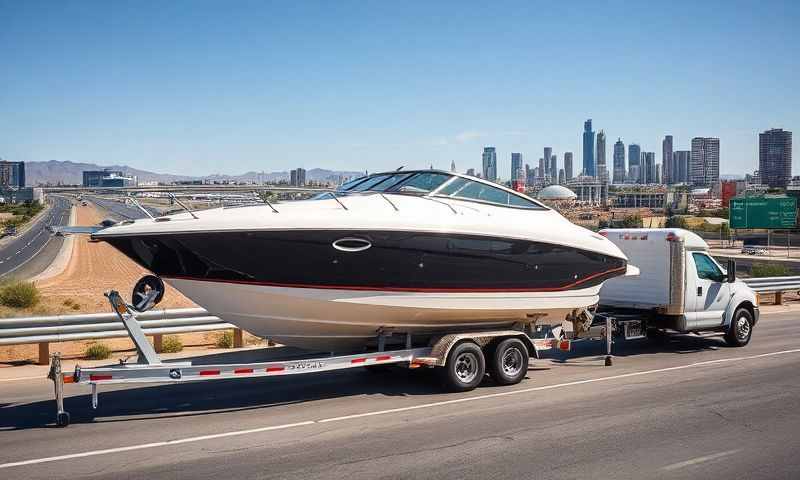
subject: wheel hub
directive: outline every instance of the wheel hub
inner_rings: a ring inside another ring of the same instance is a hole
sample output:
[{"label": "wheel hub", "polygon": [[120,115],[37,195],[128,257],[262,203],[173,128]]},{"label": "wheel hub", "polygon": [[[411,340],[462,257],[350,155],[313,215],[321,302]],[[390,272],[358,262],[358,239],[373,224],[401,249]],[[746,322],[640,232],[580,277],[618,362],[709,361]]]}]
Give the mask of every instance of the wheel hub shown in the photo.
[{"label": "wheel hub", "polygon": [[478,367],[478,360],[474,354],[469,352],[459,354],[456,359],[455,366],[455,373],[459,380],[464,383],[470,383],[476,378]]},{"label": "wheel hub", "polygon": [[744,317],[740,317],[737,321],[736,328],[736,333],[739,340],[744,340],[748,338],[750,331],[750,324],[748,320]]},{"label": "wheel hub", "polygon": [[516,376],[522,368],[523,355],[517,348],[510,348],[504,352],[502,360],[502,368],[504,373],[509,376],[512,377]]}]

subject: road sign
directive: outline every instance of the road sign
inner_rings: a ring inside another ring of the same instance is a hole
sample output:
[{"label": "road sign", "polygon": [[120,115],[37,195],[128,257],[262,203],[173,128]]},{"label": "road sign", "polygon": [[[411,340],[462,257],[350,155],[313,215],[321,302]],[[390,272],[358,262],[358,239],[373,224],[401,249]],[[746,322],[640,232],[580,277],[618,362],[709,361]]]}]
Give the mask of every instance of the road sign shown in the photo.
[{"label": "road sign", "polygon": [[741,197],[731,199],[729,213],[730,228],[739,229],[779,229],[794,228],[797,220],[797,211],[796,198],[792,197]]}]

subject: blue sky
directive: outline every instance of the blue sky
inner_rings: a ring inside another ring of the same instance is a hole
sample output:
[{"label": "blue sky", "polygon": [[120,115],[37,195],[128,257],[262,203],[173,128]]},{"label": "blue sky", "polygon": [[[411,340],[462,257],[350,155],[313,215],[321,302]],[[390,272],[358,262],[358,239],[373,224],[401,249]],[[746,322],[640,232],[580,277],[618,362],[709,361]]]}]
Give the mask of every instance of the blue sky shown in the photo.
[{"label": "blue sky", "polygon": [[448,168],[452,159],[460,170],[479,166],[483,145],[497,146],[500,176],[509,177],[511,151],[521,151],[526,162],[535,166],[545,146],[552,146],[561,167],[563,151],[572,151],[580,159],[582,122],[588,117],[607,133],[609,159],[613,141],[636,142],[660,159],[663,134],[674,134],[676,149],[687,149],[692,136],[720,136],[722,173],[742,173],[757,168],[757,133],[771,127],[790,129],[800,136],[800,2],[447,2],[342,2],[102,1],[0,1],[0,158],[29,161],[54,159],[128,165],[162,172],[198,174],[285,170],[299,166],[372,171],[400,166]]}]

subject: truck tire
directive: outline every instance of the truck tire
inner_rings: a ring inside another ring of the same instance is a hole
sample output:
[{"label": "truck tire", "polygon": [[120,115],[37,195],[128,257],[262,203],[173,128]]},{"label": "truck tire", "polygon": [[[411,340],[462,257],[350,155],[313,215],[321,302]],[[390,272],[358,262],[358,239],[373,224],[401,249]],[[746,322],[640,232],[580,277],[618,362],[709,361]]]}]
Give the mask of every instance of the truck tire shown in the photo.
[{"label": "truck tire", "polygon": [[520,382],[527,376],[529,355],[526,345],[522,341],[517,338],[509,338],[500,342],[493,350],[490,360],[490,374],[498,385],[512,385]]},{"label": "truck tire", "polygon": [[733,317],[725,335],[726,342],[729,346],[736,347],[742,347],[748,344],[752,336],[753,328],[753,318],[750,312],[745,308],[738,308],[734,313]]},{"label": "truck tire", "polygon": [[461,392],[473,390],[481,383],[485,374],[485,359],[481,348],[476,344],[472,342],[462,342],[453,347],[449,353],[445,365],[440,371],[443,385],[447,390],[455,392]]}]

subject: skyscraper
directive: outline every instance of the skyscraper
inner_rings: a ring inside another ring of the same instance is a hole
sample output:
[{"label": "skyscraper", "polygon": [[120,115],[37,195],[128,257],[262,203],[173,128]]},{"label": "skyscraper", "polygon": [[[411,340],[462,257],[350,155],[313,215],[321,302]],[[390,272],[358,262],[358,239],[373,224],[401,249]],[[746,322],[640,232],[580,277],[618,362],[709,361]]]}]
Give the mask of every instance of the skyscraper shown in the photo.
[{"label": "skyscraper", "polygon": [[544,154],[543,158],[545,163],[545,170],[543,175],[546,177],[551,177],[553,176],[550,170],[551,167],[552,147],[544,147]]},{"label": "skyscraper", "polygon": [[595,134],[592,130],[592,119],[587,119],[584,124],[583,139],[583,175],[595,176],[594,147]]},{"label": "skyscraper", "polygon": [[792,151],[792,132],[781,129],[771,129],[759,134],[759,170],[762,184],[767,185],[773,188],[785,188],[791,179]]},{"label": "skyscraper", "polygon": [[596,175],[600,183],[608,183],[608,172],[606,168],[606,137],[604,132],[602,129],[597,133],[596,142],[596,150],[595,154],[596,162]]},{"label": "skyscraper", "polygon": [[550,170],[551,180],[552,183],[558,183],[558,177],[557,156],[552,154],[551,158],[549,170]]},{"label": "skyscraper", "polygon": [[514,180],[524,179],[524,173],[521,153],[511,153],[511,174],[510,179]]},{"label": "skyscraper", "polygon": [[[21,161],[10,161],[0,160],[0,187],[24,188],[26,183],[25,172],[25,162]],[[84,184],[85,180],[86,176],[84,173]],[[105,177],[107,173],[103,172]],[[122,172],[119,172],[121,177]]]},{"label": "skyscraper", "polygon": [[662,143],[662,167],[663,183],[668,184],[668,185],[674,183],[672,180],[673,148],[673,135],[666,135]]},{"label": "skyscraper", "polygon": [[482,156],[482,168],[483,178],[490,181],[495,182],[497,181],[497,166],[496,151],[495,147],[485,147]]},{"label": "skyscraper", "polygon": [[546,168],[545,163],[543,158],[540,158],[539,161],[538,172],[537,177],[539,177],[543,179],[545,179],[546,175]]},{"label": "skyscraper", "polygon": [[647,184],[651,184],[656,183],[656,177],[655,152],[643,152],[641,155],[642,162],[641,163],[641,169],[640,171],[644,174],[640,174],[641,179],[641,183]]},{"label": "skyscraper", "polygon": [[690,167],[691,151],[673,151],[673,170],[674,174],[672,180],[673,184],[682,183],[688,183],[688,178]]},{"label": "skyscraper", "polygon": [[564,161],[565,179],[568,183],[573,177],[573,152],[564,152]]},{"label": "skyscraper", "polygon": [[614,145],[613,156],[613,183],[618,184],[624,183],[626,174],[625,155],[625,146],[619,137],[618,140]]},{"label": "skyscraper", "polygon": [[691,143],[691,162],[689,176],[690,174],[689,182],[696,186],[711,187],[719,181],[719,149],[720,147],[719,138],[709,137],[694,137]]},{"label": "skyscraper", "polygon": [[628,148],[628,160],[629,168],[628,183],[641,183],[641,150],[639,144],[630,144]]},{"label": "skyscraper", "polygon": [[455,173],[456,171],[456,167],[455,162],[453,159],[451,162],[451,172]]}]

